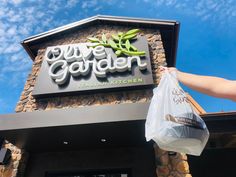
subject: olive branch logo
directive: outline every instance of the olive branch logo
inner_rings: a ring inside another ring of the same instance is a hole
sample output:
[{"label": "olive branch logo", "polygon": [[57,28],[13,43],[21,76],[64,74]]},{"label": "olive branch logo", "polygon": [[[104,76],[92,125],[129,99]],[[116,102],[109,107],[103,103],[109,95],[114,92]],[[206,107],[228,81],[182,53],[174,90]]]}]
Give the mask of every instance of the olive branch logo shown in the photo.
[{"label": "olive branch logo", "polygon": [[115,53],[117,56],[121,56],[123,54],[127,56],[143,56],[145,55],[145,51],[138,51],[138,49],[134,46],[132,45],[130,41],[132,40],[136,40],[137,35],[140,30],[138,29],[133,29],[126,32],[127,33],[119,32],[117,33],[119,34],[112,34],[112,39],[107,39],[106,35],[102,33],[102,37],[100,41],[98,38],[90,37],[86,38],[91,42],[95,44],[91,47],[95,47],[98,46],[111,47],[114,51],[115,49]]}]

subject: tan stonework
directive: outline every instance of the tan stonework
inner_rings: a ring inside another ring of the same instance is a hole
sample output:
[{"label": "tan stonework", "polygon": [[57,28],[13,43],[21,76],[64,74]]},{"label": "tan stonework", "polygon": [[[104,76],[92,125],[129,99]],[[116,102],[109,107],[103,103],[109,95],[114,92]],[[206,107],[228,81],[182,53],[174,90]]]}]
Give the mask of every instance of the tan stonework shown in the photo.
[{"label": "tan stonework", "polygon": [[[64,96],[40,99],[35,99],[32,95],[32,91],[34,87],[37,76],[39,72],[45,51],[48,46],[87,42],[87,37],[97,37],[101,38],[101,34],[107,34],[108,38],[112,34],[116,33],[119,31],[124,32],[130,29],[130,28],[114,26],[100,26],[98,25],[84,29],[80,29],[69,34],[63,35],[47,42],[42,43],[38,46],[39,50],[32,67],[32,71],[29,75],[19,101],[17,104],[15,111],[18,112],[28,112],[44,110],[60,109],[73,108],[92,105],[117,104],[128,103],[147,102],[151,100],[152,94],[152,88],[126,91],[109,92],[105,93],[86,94],[80,94],[73,96]],[[186,154],[178,154],[173,157],[168,156],[167,152],[161,150],[156,146],[154,147],[157,161],[157,172],[157,177],[190,177]],[[165,66],[166,64],[165,54],[159,30],[147,29],[141,29],[142,31],[140,35],[146,37],[149,45],[154,83],[158,85],[160,77],[159,66]],[[0,176],[9,177],[15,177],[21,156],[21,152],[19,149],[18,153],[13,153],[11,163],[7,166],[1,168]],[[20,165],[20,170],[17,174],[18,177],[23,176],[23,172],[25,167],[26,162],[24,159]],[[14,150],[15,147],[10,144],[5,144]]]},{"label": "tan stonework", "polygon": [[26,153],[12,144],[6,141],[3,147],[6,148],[10,149],[12,154],[11,157],[10,162],[6,165],[0,165],[0,177],[23,177],[22,171],[23,172],[25,168],[26,160],[28,156]]},{"label": "tan stonework", "polygon": [[168,152],[161,149],[155,144],[154,146],[156,161],[156,169],[157,177],[191,177],[190,171],[189,170],[189,166],[187,161],[187,157],[185,154],[181,153],[176,153],[176,155],[169,155]]}]

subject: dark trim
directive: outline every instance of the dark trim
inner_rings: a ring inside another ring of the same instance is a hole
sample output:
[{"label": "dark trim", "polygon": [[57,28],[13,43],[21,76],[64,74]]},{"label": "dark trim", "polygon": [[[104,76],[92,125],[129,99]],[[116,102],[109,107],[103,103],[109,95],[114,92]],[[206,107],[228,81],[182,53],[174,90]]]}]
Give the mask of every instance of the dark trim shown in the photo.
[{"label": "dark trim", "polygon": [[201,115],[201,116],[206,123],[208,128],[211,134],[212,133],[236,133],[236,112],[230,112],[228,113],[215,113],[205,114]]},{"label": "dark trim", "polygon": [[113,93],[117,92],[126,91],[128,92],[129,91],[149,89],[154,89],[156,85],[153,83],[154,84],[144,85],[137,85],[124,87],[114,88],[101,88],[94,90],[88,90],[76,91],[60,93],[52,93],[54,94],[49,93],[43,94],[39,94],[35,95],[33,91],[32,97],[33,96],[35,97],[33,98],[38,98],[43,99],[41,98],[58,97],[56,96],[60,97],[63,93],[63,96],[68,96],[81,95],[85,94],[88,95],[98,93],[103,93],[103,94],[108,92],[108,90],[112,91]]},{"label": "dark trim", "polygon": [[225,117],[229,117],[228,118],[232,116],[236,116],[236,112],[234,111],[230,112],[220,112],[206,113],[201,115],[201,117],[206,118],[211,118],[214,119],[212,118],[220,119],[218,118],[222,119],[221,118],[225,119]]},{"label": "dark trim", "polygon": [[[148,110],[150,102],[145,103],[130,103],[109,105],[93,106],[86,106],[77,108],[59,109],[52,110],[48,111],[42,111],[26,112],[11,114],[6,114],[0,115],[0,131],[21,129],[34,128],[39,128],[57,126],[63,126],[88,124],[109,122],[130,121],[141,120],[145,120]],[[236,112],[229,113],[205,114],[201,116],[206,123],[211,133],[212,132],[222,132],[230,130],[233,132],[236,132]]]},{"label": "dark trim", "polygon": [[166,20],[153,19],[143,18],[136,18],[128,17],[114,16],[98,15],[96,16],[95,16],[81,20],[77,22],[76,22],[56,28],[52,30],[35,35],[27,38],[22,41],[25,43],[27,43],[32,42],[41,38],[43,38],[52,35],[56,33],[65,31],[66,30],[72,29],[72,28],[80,26],[97,20],[100,21],[120,22],[132,23],[151,24],[167,26],[175,26],[176,23],[180,23],[176,21]]},{"label": "dark trim", "polygon": [[[86,106],[82,108],[65,109],[48,111],[39,111],[4,115],[0,116],[0,135],[19,148],[23,148],[30,152],[41,152],[62,151],[84,149],[104,148],[125,147],[139,147],[148,146],[151,144],[146,142],[144,134],[145,134],[144,128],[146,115],[149,104],[134,103],[136,104],[105,105],[101,106]],[[108,141],[105,143],[101,142],[102,137]],[[64,143],[65,141],[69,143],[66,146]]]},{"label": "dark trim", "polygon": [[0,137],[0,149],[1,149],[3,145],[5,140],[3,139],[5,138]]},{"label": "dark trim", "polygon": [[[0,135],[18,147],[27,149],[28,151],[37,152],[73,150],[79,149],[96,148],[107,148],[123,146],[123,147],[140,146],[147,146],[148,144],[145,139],[145,121],[150,103],[131,103],[110,105],[92,106],[87,106],[81,107],[47,111],[38,111],[12,114],[0,115]],[[212,139],[216,135],[222,134],[220,135],[236,134],[236,113],[232,113],[228,114],[206,114],[202,116],[210,132]],[[108,143],[101,143],[100,138],[105,138],[109,140]],[[70,141],[69,145],[65,146],[62,141]]]},{"label": "dark trim", "polygon": [[11,114],[0,115],[0,132],[6,130],[26,129],[31,128],[37,128],[50,127],[61,126],[78,125],[99,123],[112,122],[126,121],[145,120],[146,114],[148,109],[149,103],[128,103],[124,104],[107,105],[97,106],[88,106],[77,108],[64,109],[47,111],[42,111],[26,112]]},{"label": "dark trim", "polygon": [[138,18],[125,17],[113,16],[98,15],[93,17],[92,17],[60,27],[46,32],[35,35],[25,39],[21,43],[24,48],[34,62],[34,59],[36,54],[31,47],[32,46],[36,43],[42,42],[42,40],[48,40],[53,37],[59,34],[65,33],[68,30],[73,30],[83,26],[93,25],[97,23],[100,24],[108,24],[106,23],[114,24],[123,25],[127,26],[127,24],[139,27],[157,28],[161,30],[163,33],[166,32],[168,33],[164,36],[166,37],[171,36],[171,42],[169,39],[163,40],[164,42],[169,44],[164,44],[165,48],[165,50],[170,52],[166,52],[167,58],[167,62],[169,66],[175,66],[176,60],[177,47],[179,30],[179,22],[175,21],[167,20],[152,19]]},{"label": "dark trim", "polygon": [[21,44],[28,54],[33,61],[34,61],[35,57],[36,57],[32,52],[29,46],[23,41],[22,40]]},{"label": "dark trim", "polygon": [[177,51],[178,47],[179,33],[180,27],[180,23],[178,22],[176,22],[173,34],[173,43],[172,52],[170,52],[174,55],[170,57],[176,59],[172,61],[174,62],[171,64],[171,62],[168,63],[170,63],[169,67],[177,66],[176,65]]}]

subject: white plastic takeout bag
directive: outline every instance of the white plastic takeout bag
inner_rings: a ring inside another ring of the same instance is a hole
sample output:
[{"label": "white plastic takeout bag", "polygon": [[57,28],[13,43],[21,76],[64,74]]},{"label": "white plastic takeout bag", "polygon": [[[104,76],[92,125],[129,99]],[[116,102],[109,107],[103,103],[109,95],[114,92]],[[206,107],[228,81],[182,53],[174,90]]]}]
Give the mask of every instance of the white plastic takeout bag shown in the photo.
[{"label": "white plastic takeout bag", "polygon": [[209,136],[209,132],[204,122],[201,118],[193,108],[189,102],[185,93],[179,85],[177,80],[175,71],[171,72],[165,71],[157,88],[153,89],[153,95],[146,119],[145,130],[146,141],[154,140],[161,149],[169,151],[173,151],[178,152],[199,156],[203,150],[208,140]]}]

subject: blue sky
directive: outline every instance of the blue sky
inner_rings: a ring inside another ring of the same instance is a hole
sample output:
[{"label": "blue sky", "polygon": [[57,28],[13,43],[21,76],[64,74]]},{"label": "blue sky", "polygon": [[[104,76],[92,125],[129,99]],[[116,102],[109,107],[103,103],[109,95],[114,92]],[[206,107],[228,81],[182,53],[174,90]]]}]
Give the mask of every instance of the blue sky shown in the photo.
[{"label": "blue sky", "polygon": [[[230,79],[236,79],[236,1],[230,0],[146,0],[98,0],[84,1],[68,0],[49,0],[45,1],[25,0],[0,0],[0,99],[0,113],[9,113],[13,112],[22,90],[27,76],[31,69],[32,62],[21,46],[20,41],[29,36],[88,17],[99,14],[108,15],[124,16],[148,18],[167,19],[180,21],[181,25],[177,62],[177,68],[183,71],[197,74],[218,76]],[[198,103],[208,112],[231,111],[236,110],[236,103],[226,100],[210,97],[196,92],[185,87],[184,90],[191,94]]]}]

